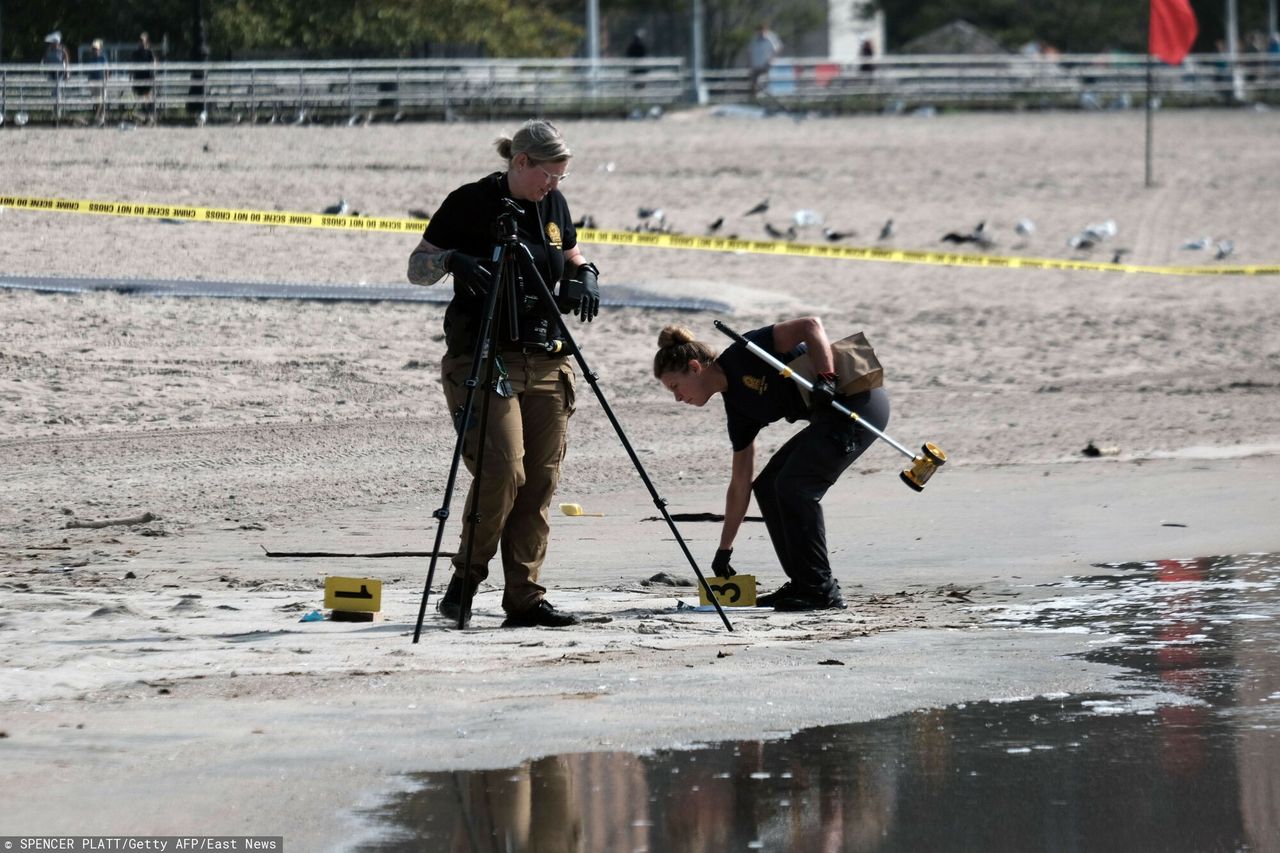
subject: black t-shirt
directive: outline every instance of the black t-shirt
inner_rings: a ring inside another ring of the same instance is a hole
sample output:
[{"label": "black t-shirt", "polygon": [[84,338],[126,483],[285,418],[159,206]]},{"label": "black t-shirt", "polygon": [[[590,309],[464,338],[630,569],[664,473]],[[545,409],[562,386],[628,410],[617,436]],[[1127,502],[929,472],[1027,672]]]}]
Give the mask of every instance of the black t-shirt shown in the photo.
[{"label": "black t-shirt", "polygon": [[[151,48],[138,45],[131,54],[131,61],[137,63],[152,63],[156,60],[154,52]],[[154,74],[151,68],[135,70],[132,74],[133,80],[150,80],[154,78]]]},{"label": "black t-shirt", "polygon": [[[424,231],[425,240],[442,249],[451,249],[480,258],[490,267],[498,237],[496,222],[505,209],[501,200],[512,198],[505,172],[496,172],[476,182],[462,186],[450,193]],[[515,218],[518,239],[530,251],[537,269],[552,292],[564,273],[564,254],[576,246],[576,233],[566,200],[558,189],[552,189],[541,202],[514,200],[524,213]],[[484,299],[467,295],[456,290],[446,312],[444,326],[450,354],[471,353],[483,319]],[[556,328],[556,311],[535,300],[527,312],[546,319],[552,333]],[[527,296],[536,297],[540,289],[535,281],[527,281],[524,289]],[[505,334],[505,319],[498,316],[498,333]],[[524,253],[516,246],[514,252]]]},{"label": "black t-shirt", "polygon": [[[724,371],[728,380],[728,386],[723,394],[729,436],[734,451],[740,451],[749,446],[763,427],[784,418],[790,422],[809,418],[809,413],[797,386],[792,380],[780,376],[778,371],[752,352],[743,344],[736,341],[718,356],[716,362]],[[774,327],[770,325],[747,333],[743,336],[785,363],[799,356],[803,348],[784,353],[777,352],[774,347]]]}]

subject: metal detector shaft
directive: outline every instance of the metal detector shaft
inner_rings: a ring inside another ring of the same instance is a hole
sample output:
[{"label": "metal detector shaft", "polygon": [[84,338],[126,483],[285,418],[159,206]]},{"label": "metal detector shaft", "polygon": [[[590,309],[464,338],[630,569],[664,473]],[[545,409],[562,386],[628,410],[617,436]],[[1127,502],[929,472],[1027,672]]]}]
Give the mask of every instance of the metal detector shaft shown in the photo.
[{"label": "metal detector shaft", "polygon": [[[811,382],[798,374],[763,348],[739,334],[720,321],[715,319],[714,324],[716,328],[736,341],[743,344],[754,354],[776,369],[784,378],[788,378],[812,393],[813,387]],[[830,404],[833,409],[850,418],[896,449],[910,459],[915,460],[916,454],[844,406],[832,400]]]}]

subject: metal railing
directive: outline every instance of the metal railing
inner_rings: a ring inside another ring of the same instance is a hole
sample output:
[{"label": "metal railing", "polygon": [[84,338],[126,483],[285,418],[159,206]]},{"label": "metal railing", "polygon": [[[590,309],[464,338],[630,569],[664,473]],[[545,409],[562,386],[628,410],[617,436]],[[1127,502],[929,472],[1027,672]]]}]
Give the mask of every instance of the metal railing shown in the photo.
[{"label": "metal railing", "polygon": [[144,120],[229,123],[248,122],[358,122],[411,118],[494,117],[512,115],[618,115],[676,103],[686,97],[686,76],[680,59],[588,61],[574,60],[437,60],[289,62],[165,63],[154,68],[154,79],[135,79],[135,74],[153,70],[151,65],[131,63],[112,64],[105,82],[88,78],[98,66],[72,65],[65,74],[41,65],[0,65],[0,112],[8,124]]},{"label": "metal railing", "polygon": [[[775,63],[761,92],[752,94],[745,69],[705,70],[699,76],[703,91],[692,93],[692,74],[681,59],[615,60],[390,60],[298,62],[163,63],[154,69],[154,80],[133,79],[152,66],[128,63],[113,64],[105,82],[88,78],[96,66],[74,65],[64,74],[40,65],[0,65],[0,119],[6,127],[29,123],[202,122],[359,123],[380,120],[544,115],[565,116],[621,116],[695,100],[704,103],[744,103],[837,111],[896,110],[923,107],[1109,107],[1140,103],[1146,94],[1146,58],[1132,55],[1065,55],[1049,57],[1001,56],[889,56],[849,63],[784,59]],[[1204,104],[1280,100],[1280,55],[1244,54],[1234,60],[1212,55],[1193,55],[1179,67],[1153,65],[1154,91],[1166,104]]]},{"label": "metal railing", "polygon": [[[1015,108],[1020,107],[1073,107],[1096,108],[1142,103],[1146,96],[1147,63],[1144,55],[1106,55],[1006,56],[889,56],[847,63],[784,59],[774,63],[759,99],[766,105],[773,101],[788,107],[810,106],[831,110],[900,109],[914,106]],[[1280,101],[1280,56],[1269,54],[1242,54],[1233,61],[1216,55],[1193,55],[1176,68],[1156,61],[1152,66],[1153,94],[1167,104],[1203,105],[1253,101]],[[703,72],[706,100],[713,102],[751,97],[746,72],[737,70]]]}]

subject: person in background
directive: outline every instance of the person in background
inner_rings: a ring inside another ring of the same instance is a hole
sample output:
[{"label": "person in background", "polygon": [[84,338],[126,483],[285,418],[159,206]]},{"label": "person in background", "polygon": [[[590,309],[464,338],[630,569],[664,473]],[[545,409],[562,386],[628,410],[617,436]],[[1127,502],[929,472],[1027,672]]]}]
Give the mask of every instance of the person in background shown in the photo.
[{"label": "person in background", "polygon": [[[821,499],[849,466],[876,440],[876,434],[829,406],[836,401],[881,431],[889,420],[889,397],[882,387],[849,396],[839,395],[833,353],[820,318],[803,317],[756,329],[742,336],[786,363],[799,355],[803,344],[817,374],[807,407],[797,385],[782,377],[738,340],[718,355],[683,326],[668,326],[660,333],[653,374],[677,401],[700,407],[719,393],[723,398],[733,456],[720,543],[711,568],[720,577],[735,575],[730,563],[734,541],[754,493],[778,559],[789,580],[776,592],[758,597],[757,604],[785,611],[842,609],[846,606],[829,564]],[[783,419],[809,423],[784,443],[755,478],[756,437],[763,427]]]},{"label": "person in background", "polygon": [[[625,50],[625,55],[627,59],[638,60],[645,59],[648,55],[648,49],[645,39],[645,30],[641,28],[634,30],[632,38]],[[648,69],[641,67],[631,68],[631,74],[637,78],[632,87],[639,89],[645,87],[642,79]]]},{"label": "person in background", "polygon": [[[575,375],[568,354],[550,351],[546,345],[560,330],[556,307],[536,302],[519,309],[520,341],[510,341],[505,310],[495,323],[498,381],[480,391],[490,395],[481,486],[478,493],[474,480],[465,507],[461,544],[453,560],[454,574],[437,607],[446,619],[468,621],[476,588],[489,574],[488,562],[500,549],[505,583],[502,606],[507,615],[504,627],[564,627],[580,620],[551,606],[539,581],[549,535],[548,508],[558,482],[571,415],[575,407]],[[558,189],[568,178],[572,153],[557,128],[545,120],[526,121],[513,137],[500,136],[495,145],[506,168],[454,190],[441,205],[409,259],[408,280],[417,285],[432,285],[451,272],[454,294],[443,319],[447,350],[442,363],[442,385],[456,429],[466,431],[463,458],[474,476],[482,398],[477,394],[470,419],[463,423],[466,388],[482,326],[487,292],[498,284],[491,260],[500,216],[513,218],[518,241],[532,253],[533,263],[550,289],[563,280],[575,281],[583,295],[577,305],[559,308],[590,323],[599,309],[598,269],[583,256],[566,199]],[[472,564],[465,565],[465,544],[474,526]],[[534,282],[526,282],[525,295],[536,294]],[[511,211],[506,201],[514,201],[519,212]]]},{"label": "person in background", "polygon": [[156,55],[150,44],[148,32],[142,32],[139,37],[139,43],[130,56],[130,62],[148,66],[134,70],[132,74],[134,95],[143,105],[143,111],[150,123],[154,124],[156,120],[156,112],[154,84],[156,69]]},{"label": "person in background", "polygon": [[107,95],[106,84],[110,75],[108,59],[104,52],[104,45],[102,39],[94,39],[91,45],[91,53],[86,62],[88,68],[87,77],[89,81],[93,99],[95,103],[95,122],[100,126],[105,124]]},{"label": "person in background", "polygon": [[763,22],[758,25],[755,35],[748,45],[749,84],[750,96],[754,99],[765,83],[774,58],[779,54],[782,48],[782,41],[769,27],[768,22]]},{"label": "person in background", "polygon": [[40,64],[52,68],[47,74],[49,81],[59,84],[69,76],[70,56],[63,42],[60,31],[55,31],[45,36],[45,50]]}]

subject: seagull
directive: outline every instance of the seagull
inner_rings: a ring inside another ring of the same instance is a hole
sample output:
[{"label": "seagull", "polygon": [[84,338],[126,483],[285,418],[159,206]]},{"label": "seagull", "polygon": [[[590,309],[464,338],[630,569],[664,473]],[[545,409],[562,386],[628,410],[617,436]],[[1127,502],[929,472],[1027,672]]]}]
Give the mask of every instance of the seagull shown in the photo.
[{"label": "seagull", "polygon": [[575,229],[594,229],[598,227],[597,222],[593,215],[589,214],[585,214],[582,218],[573,223]]},{"label": "seagull", "polygon": [[885,222],[880,231],[877,240],[885,240],[894,236],[896,230],[894,220],[891,218]]},{"label": "seagull", "polygon": [[421,209],[415,209],[417,208],[408,210],[409,216],[414,219],[427,220],[431,220],[431,215],[428,211]]},{"label": "seagull", "polygon": [[778,229],[766,221],[764,224],[764,231],[771,237],[778,240],[794,240],[797,232],[794,226],[790,226],[785,232]]},{"label": "seagull", "polygon": [[1107,220],[1103,222],[1088,225],[1080,232],[1068,239],[1069,248],[1086,250],[1111,237],[1115,236],[1117,232],[1117,227],[1114,220]]},{"label": "seagull", "polygon": [[964,234],[956,232],[949,232],[942,237],[940,241],[960,244],[972,242],[982,248],[988,248],[994,244],[994,240],[989,235],[986,230],[985,221],[981,221],[970,233]]},{"label": "seagull", "polygon": [[725,219],[722,215],[707,225],[707,234],[713,234],[719,230],[723,226]]},{"label": "seagull", "polygon": [[1183,243],[1181,248],[1187,250],[1201,250],[1206,248],[1213,243],[1213,238],[1205,237],[1189,240]]},{"label": "seagull", "polygon": [[208,119],[208,115],[207,111],[201,111],[197,116],[195,120],[197,126],[202,127],[206,125]]},{"label": "seagull", "polygon": [[638,218],[643,219],[648,219],[655,218],[660,220],[666,217],[661,208],[654,208],[640,207],[637,211]]},{"label": "seagull", "polygon": [[822,215],[812,210],[797,210],[792,217],[793,224],[797,227],[821,226],[825,223]]},{"label": "seagull", "polygon": [[1019,235],[1024,236],[1028,236],[1034,233],[1035,229],[1035,223],[1029,219],[1024,218],[1017,221],[1015,228],[1015,232]]},{"label": "seagull", "polygon": [[343,216],[347,215],[350,209],[348,204],[344,199],[340,199],[336,205],[332,205],[324,209],[322,213],[326,215]]},{"label": "seagull", "polygon": [[757,214],[761,214],[765,212],[769,209],[769,199],[766,198],[742,215],[747,216]]},{"label": "seagull", "polygon": [[1221,260],[1225,258],[1233,252],[1235,247],[1233,241],[1226,239],[1218,241],[1215,245],[1215,260]]},{"label": "seagull", "polygon": [[843,232],[837,231],[828,227],[824,227],[823,232],[826,239],[833,242],[843,240],[855,235],[855,231],[849,231]]},{"label": "seagull", "polygon": [[1120,264],[1124,255],[1129,253],[1130,250],[1126,248],[1117,248],[1113,254],[1111,262],[1113,264]]},{"label": "seagull", "polygon": [[352,127],[356,126],[360,123],[361,117],[358,113],[353,113],[349,118],[347,122],[347,126]]}]

